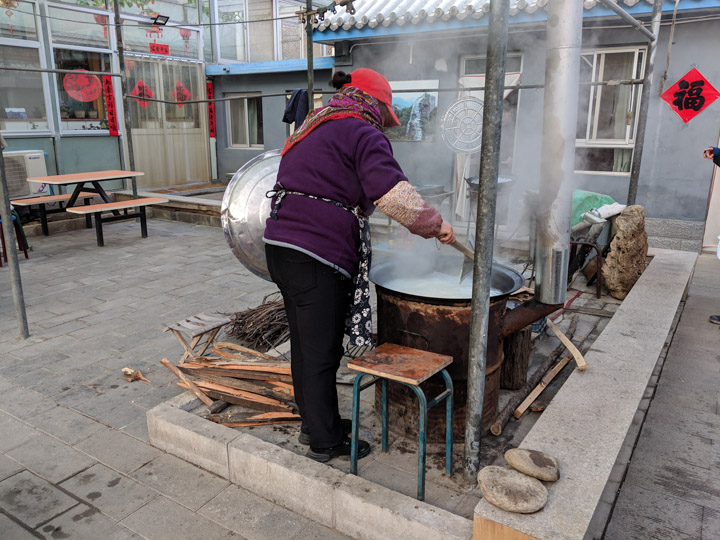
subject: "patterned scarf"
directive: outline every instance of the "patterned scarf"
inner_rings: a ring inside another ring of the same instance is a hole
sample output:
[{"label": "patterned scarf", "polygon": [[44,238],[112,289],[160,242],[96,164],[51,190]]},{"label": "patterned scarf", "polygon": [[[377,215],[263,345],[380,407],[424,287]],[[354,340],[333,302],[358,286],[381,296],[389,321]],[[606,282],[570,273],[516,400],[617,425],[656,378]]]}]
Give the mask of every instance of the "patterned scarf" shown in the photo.
[{"label": "patterned scarf", "polygon": [[340,89],[330,100],[327,107],[311,111],[306,118],[301,127],[288,138],[282,151],[282,155],[304,138],[315,128],[326,121],[343,118],[358,118],[366,121],[378,129],[382,130],[382,118],[378,101],[371,95],[357,88],[351,86],[347,86]]}]

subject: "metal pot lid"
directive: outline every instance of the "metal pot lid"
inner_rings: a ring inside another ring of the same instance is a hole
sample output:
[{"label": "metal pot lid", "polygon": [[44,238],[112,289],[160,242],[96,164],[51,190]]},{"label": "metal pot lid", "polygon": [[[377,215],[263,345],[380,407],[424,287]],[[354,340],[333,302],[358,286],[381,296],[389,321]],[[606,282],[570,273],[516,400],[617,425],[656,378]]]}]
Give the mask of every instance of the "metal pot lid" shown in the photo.
[{"label": "metal pot lid", "polygon": [[266,261],[263,237],[266,225],[266,220],[270,215],[271,201],[265,194],[275,186],[282,150],[276,149],[264,153],[247,162],[234,174],[225,191],[221,206],[221,222],[225,237],[233,253],[248,270],[257,276],[270,281],[270,277]]}]

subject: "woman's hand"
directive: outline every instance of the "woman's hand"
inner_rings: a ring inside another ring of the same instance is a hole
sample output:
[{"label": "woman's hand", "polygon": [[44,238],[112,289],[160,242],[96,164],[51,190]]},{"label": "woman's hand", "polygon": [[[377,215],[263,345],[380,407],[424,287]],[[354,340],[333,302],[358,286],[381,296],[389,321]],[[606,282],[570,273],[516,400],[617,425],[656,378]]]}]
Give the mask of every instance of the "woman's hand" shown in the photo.
[{"label": "woman's hand", "polygon": [[453,244],[456,239],[456,234],[452,226],[447,221],[443,221],[441,227],[440,231],[436,238],[443,244]]},{"label": "woman's hand", "polygon": [[709,147],[704,150],[704,158],[709,159],[713,159],[714,154],[714,150],[713,147]]}]

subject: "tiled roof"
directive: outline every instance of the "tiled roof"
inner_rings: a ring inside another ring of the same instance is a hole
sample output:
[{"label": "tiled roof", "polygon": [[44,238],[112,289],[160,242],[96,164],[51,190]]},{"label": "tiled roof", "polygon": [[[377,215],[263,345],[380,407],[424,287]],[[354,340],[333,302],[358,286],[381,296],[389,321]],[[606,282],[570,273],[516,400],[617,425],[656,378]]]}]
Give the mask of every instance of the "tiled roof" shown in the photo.
[{"label": "tiled roof", "polygon": [[[423,22],[429,23],[454,19],[461,20],[469,18],[483,18],[490,10],[490,0],[355,0],[354,4],[355,14],[348,13],[345,7],[338,7],[335,14],[327,12],[323,21],[319,21],[317,31],[328,31],[360,29],[366,27],[373,28],[381,26],[416,24]],[[547,0],[509,0],[511,17],[522,12],[530,14],[547,7]],[[652,0],[617,0],[623,7],[632,7],[641,1],[652,5]],[[599,4],[598,0],[583,0],[584,9],[592,9]]]}]

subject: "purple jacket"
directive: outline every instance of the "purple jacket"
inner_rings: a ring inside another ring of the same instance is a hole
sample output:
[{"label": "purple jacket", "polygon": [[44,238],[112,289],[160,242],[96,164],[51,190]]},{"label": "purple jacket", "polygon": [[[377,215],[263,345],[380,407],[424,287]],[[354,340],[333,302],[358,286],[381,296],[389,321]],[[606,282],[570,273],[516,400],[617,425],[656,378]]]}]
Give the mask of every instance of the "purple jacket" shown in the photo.
[{"label": "purple jacket", "polygon": [[[351,207],[359,207],[368,217],[375,209],[374,203],[400,183],[407,180],[392,153],[390,142],[383,133],[365,121],[353,117],[328,121],[318,126],[284,155],[280,163],[277,181],[286,189],[335,200]],[[268,243],[298,249],[350,276],[356,274],[358,263],[359,228],[356,216],[325,201],[289,194],[282,200],[276,219],[267,219],[264,241]],[[427,207],[427,212],[433,219],[432,227],[438,229],[442,219],[434,209]]]}]

